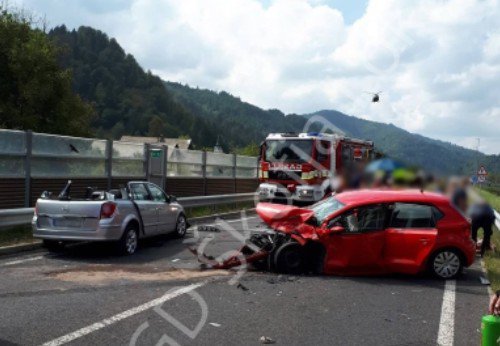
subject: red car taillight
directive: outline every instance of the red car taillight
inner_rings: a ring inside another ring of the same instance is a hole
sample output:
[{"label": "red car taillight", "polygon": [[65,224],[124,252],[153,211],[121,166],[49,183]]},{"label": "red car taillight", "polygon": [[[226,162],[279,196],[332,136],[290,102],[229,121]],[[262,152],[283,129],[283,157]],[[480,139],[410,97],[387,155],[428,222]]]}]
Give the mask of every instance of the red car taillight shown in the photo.
[{"label": "red car taillight", "polygon": [[106,202],[101,206],[101,210],[100,217],[102,219],[111,218],[114,214],[116,210],[116,204],[111,202]]}]

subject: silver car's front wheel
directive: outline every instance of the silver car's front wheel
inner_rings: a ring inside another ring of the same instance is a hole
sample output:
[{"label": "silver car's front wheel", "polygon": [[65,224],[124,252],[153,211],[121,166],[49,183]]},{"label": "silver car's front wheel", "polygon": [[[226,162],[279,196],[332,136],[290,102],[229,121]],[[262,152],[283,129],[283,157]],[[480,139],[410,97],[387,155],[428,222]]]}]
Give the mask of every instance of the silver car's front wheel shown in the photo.
[{"label": "silver car's front wheel", "polygon": [[178,238],[180,238],[184,237],[187,231],[187,222],[185,216],[181,214],[178,218],[177,220],[175,233]]},{"label": "silver car's front wheel", "polygon": [[435,275],[440,278],[445,279],[449,279],[454,278],[460,274],[463,265],[460,257],[456,251],[449,249],[451,250],[444,250],[440,251],[433,256],[432,263],[432,270]]}]

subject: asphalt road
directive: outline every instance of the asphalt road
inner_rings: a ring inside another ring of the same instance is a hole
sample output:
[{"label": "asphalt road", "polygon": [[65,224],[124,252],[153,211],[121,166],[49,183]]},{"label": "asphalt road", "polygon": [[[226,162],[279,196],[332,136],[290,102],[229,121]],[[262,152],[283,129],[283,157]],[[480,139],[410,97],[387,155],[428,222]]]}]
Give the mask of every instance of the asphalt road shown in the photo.
[{"label": "asphalt road", "polygon": [[[242,220],[231,220],[224,224],[225,232],[190,232],[184,240],[157,239],[146,242],[135,256],[121,257],[111,254],[109,246],[86,244],[72,247],[60,254],[50,254],[42,250],[20,255],[0,258],[0,345],[56,345],[68,343],[74,345],[219,345],[258,345],[263,335],[282,345],[434,345],[438,343],[461,345],[478,345],[480,338],[480,320],[487,306],[487,289],[478,282],[482,273],[478,263],[467,270],[459,280],[444,282],[424,276],[345,277],[291,276],[257,272],[233,271],[201,272],[193,255],[186,250],[186,245],[205,244],[207,253],[217,256],[239,247],[243,230],[259,228],[260,222],[254,215]],[[230,283],[240,281],[243,287]]]}]

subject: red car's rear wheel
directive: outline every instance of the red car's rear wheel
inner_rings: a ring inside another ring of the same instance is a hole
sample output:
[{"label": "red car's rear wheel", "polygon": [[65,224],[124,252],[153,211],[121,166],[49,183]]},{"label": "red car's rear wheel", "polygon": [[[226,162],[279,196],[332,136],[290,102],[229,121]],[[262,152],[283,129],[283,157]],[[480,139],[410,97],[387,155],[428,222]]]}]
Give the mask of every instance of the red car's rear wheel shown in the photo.
[{"label": "red car's rear wheel", "polygon": [[431,272],[437,277],[443,279],[452,279],[457,277],[462,272],[463,264],[462,256],[456,250],[452,249],[444,249],[438,251],[432,256],[429,264]]}]

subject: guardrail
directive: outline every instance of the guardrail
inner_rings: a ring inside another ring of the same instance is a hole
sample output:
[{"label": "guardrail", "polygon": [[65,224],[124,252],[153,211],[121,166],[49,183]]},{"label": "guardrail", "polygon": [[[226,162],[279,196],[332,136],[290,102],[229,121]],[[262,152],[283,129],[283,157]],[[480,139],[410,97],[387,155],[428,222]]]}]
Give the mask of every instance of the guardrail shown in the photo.
[{"label": "guardrail", "polygon": [[495,222],[495,224],[498,230],[500,230],[500,212],[499,214],[496,210],[494,211],[496,219]]},{"label": "guardrail", "polygon": [[[256,195],[255,193],[243,193],[239,194],[231,194],[221,195],[203,196],[189,197],[177,198],[178,202],[186,208],[209,206],[253,201]],[[0,210],[0,229],[10,227],[30,224],[34,213],[34,208],[19,208],[15,209],[8,209]]]}]

